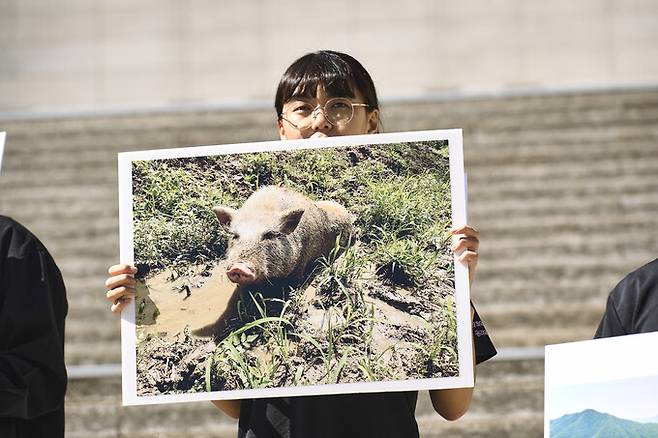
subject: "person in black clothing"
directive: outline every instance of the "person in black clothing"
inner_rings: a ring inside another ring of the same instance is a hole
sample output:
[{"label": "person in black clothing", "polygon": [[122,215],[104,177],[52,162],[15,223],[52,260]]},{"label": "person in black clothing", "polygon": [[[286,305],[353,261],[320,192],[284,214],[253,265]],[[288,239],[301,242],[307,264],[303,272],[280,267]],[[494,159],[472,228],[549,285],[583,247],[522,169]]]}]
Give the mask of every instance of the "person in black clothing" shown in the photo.
[{"label": "person in black clothing", "polygon": [[[248,438],[399,437],[411,438],[419,436],[415,415],[417,392],[401,392],[375,393],[256,399],[239,401],[213,401],[217,407],[234,418],[239,418],[238,438]],[[277,129],[282,140],[377,133],[380,126],[380,109],[373,81],[363,66],[349,55],[332,51],[321,51],[303,56],[292,64],[283,75],[276,92]],[[135,297],[135,267],[119,264],[109,268],[110,278],[106,281],[107,297],[112,303],[112,311],[118,313]],[[470,405],[473,387],[430,391],[431,400],[436,411],[446,419],[454,420],[462,416]],[[459,260],[468,264],[471,282],[478,259],[479,233],[467,224],[453,229],[453,249],[459,256]],[[479,317],[473,308],[473,329],[475,360],[479,363],[495,355],[496,351]],[[332,106],[339,105],[342,120],[332,120]]]},{"label": "person in black clothing", "polygon": [[627,275],[609,294],[605,311],[594,338],[601,338],[658,331],[658,258]]},{"label": "person in black clothing", "polygon": [[64,325],[68,307],[64,285],[60,271],[44,246],[30,231],[12,219],[0,215],[0,438],[64,437],[64,397],[67,385],[67,375],[64,360]]}]

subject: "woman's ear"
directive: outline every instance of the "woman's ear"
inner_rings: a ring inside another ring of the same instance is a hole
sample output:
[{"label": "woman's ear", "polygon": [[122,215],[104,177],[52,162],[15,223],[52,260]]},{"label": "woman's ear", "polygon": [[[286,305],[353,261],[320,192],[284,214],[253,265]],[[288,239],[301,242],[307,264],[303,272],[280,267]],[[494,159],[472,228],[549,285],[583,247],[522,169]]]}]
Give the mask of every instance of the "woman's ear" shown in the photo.
[{"label": "woman's ear", "polygon": [[379,117],[380,115],[379,109],[375,109],[373,110],[367,114],[368,120],[367,119],[368,127],[368,134],[379,133],[379,129],[380,121]]},{"label": "woman's ear", "polygon": [[280,118],[278,119],[277,120],[277,128],[280,136],[280,140],[286,140],[287,138],[285,131],[285,127],[283,123],[281,118]]}]

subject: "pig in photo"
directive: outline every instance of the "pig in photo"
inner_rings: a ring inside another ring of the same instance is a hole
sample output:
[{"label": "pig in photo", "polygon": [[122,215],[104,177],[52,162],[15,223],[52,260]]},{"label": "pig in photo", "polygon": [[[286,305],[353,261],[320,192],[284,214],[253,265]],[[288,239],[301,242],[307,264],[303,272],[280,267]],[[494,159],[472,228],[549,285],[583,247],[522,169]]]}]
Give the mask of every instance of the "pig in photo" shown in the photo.
[{"label": "pig in photo", "polygon": [[292,190],[276,186],[265,186],[254,192],[238,210],[221,205],[213,208],[220,223],[231,235],[227,252],[228,266],[226,274],[230,280],[240,286],[251,287],[297,285],[304,281],[314,262],[319,258],[328,256],[334,247],[338,238],[342,239],[341,244],[348,241],[353,231],[352,218],[344,206],[332,201],[312,201],[303,195]]}]

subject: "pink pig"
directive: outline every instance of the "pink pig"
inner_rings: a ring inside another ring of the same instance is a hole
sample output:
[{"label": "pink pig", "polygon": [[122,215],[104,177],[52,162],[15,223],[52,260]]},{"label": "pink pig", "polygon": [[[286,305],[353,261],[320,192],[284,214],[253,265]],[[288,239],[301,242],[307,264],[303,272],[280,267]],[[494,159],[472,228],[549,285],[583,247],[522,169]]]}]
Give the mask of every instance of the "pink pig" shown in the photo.
[{"label": "pink pig", "polygon": [[237,210],[226,206],[217,206],[213,208],[222,226],[231,234],[227,254],[228,263],[227,276],[232,282],[242,286],[256,286],[270,284],[298,284],[303,282],[313,262],[324,256],[328,256],[335,245],[337,237],[341,236],[342,243],[346,242],[353,231],[352,217],[342,205],[332,201],[313,201],[303,195],[292,190],[276,186],[265,186],[256,191],[249,197],[241,208]]}]

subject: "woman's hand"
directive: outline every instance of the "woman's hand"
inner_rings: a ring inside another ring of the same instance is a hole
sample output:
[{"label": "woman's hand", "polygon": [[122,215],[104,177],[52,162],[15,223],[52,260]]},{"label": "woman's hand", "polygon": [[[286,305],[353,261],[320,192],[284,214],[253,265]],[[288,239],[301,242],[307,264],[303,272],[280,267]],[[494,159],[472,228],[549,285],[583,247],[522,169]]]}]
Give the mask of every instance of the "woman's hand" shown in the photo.
[{"label": "woman's hand", "polygon": [[451,228],[452,240],[452,244],[451,248],[453,252],[457,254],[459,262],[466,262],[469,269],[469,283],[472,284],[478,260],[479,236],[479,231],[468,224],[462,226]]},{"label": "woman's hand", "polygon": [[134,299],[136,294],[136,281],[134,277],[137,272],[137,268],[129,265],[121,264],[110,266],[108,270],[110,277],[106,280],[105,285],[108,290],[105,297],[112,302],[111,311],[116,314],[120,314],[124,307]]}]

